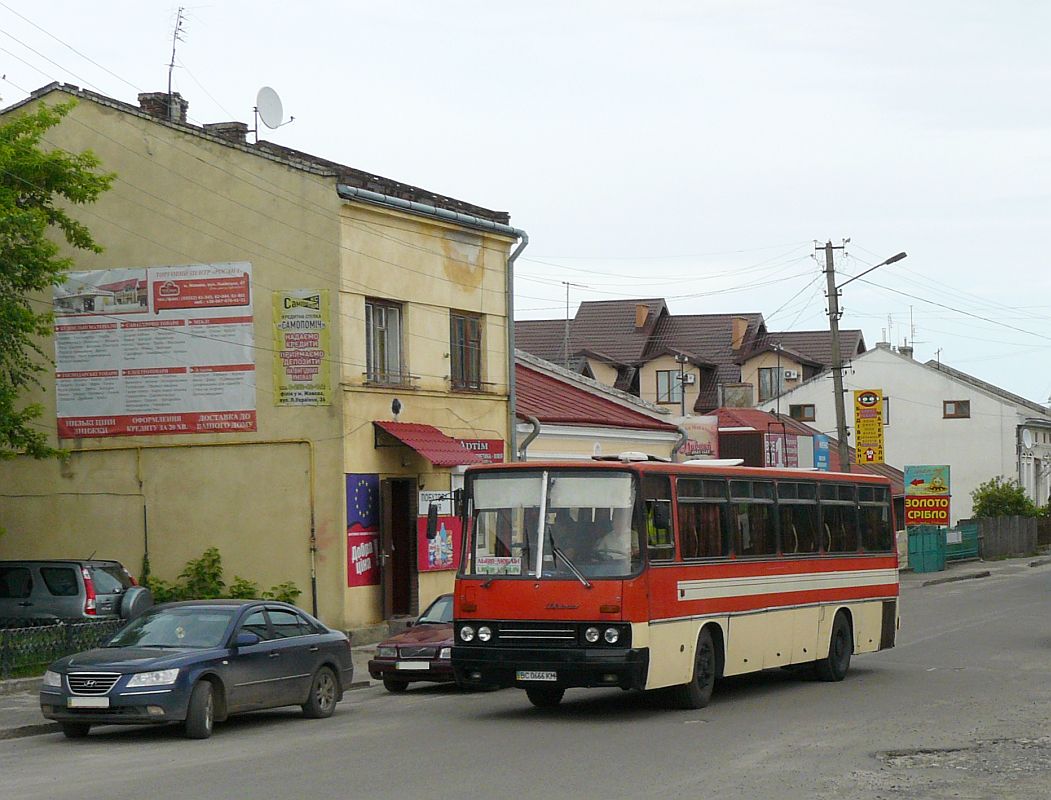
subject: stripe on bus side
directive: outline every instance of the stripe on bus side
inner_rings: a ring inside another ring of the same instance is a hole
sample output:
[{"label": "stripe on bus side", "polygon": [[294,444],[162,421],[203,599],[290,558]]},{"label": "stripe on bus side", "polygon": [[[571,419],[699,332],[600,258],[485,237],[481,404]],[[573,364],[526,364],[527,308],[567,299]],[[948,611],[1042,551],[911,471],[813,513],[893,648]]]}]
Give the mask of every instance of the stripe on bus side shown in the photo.
[{"label": "stripe on bus side", "polygon": [[679,601],[706,600],[723,598],[763,596],[820,592],[826,590],[881,587],[896,585],[898,581],[898,573],[896,569],[858,570],[802,573],[778,575],[762,575],[727,578],[709,578],[697,580],[681,580],[677,582]]}]

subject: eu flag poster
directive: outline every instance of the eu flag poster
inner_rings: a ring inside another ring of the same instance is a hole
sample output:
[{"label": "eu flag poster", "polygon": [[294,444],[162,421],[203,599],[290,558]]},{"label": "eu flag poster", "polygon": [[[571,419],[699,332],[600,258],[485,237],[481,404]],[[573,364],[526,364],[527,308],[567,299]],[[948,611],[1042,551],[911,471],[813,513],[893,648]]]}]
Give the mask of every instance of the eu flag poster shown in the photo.
[{"label": "eu flag poster", "polygon": [[375,474],[346,474],[348,587],[375,585],[380,583],[378,560],[379,532],[379,476]]}]

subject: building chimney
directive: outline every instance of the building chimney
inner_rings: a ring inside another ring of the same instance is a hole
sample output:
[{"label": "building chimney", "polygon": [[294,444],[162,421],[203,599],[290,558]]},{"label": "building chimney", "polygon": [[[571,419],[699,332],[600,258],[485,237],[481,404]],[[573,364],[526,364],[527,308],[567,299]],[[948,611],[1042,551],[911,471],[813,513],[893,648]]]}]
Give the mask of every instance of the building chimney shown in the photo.
[{"label": "building chimney", "polygon": [[741,317],[734,317],[732,320],[732,339],[731,346],[733,350],[738,350],[743,346],[744,340],[748,327],[748,319]]},{"label": "building chimney", "polygon": [[911,359],[913,356],[914,349],[911,345],[903,344],[898,348],[898,352],[902,355],[907,357]]},{"label": "building chimney", "polygon": [[246,144],[246,140],[248,129],[246,123],[235,121],[228,122],[206,123],[203,127],[204,131],[211,134],[232,142],[240,144]]},{"label": "building chimney", "polygon": [[139,93],[138,99],[141,110],[151,116],[164,120],[186,123],[187,119],[188,102],[182,98],[180,93],[175,92],[170,95],[166,92],[152,92],[148,93]]},{"label": "building chimney", "polygon": [[635,313],[635,329],[641,329],[645,325],[649,312],[649,308],[646,304],[636,304]]}]

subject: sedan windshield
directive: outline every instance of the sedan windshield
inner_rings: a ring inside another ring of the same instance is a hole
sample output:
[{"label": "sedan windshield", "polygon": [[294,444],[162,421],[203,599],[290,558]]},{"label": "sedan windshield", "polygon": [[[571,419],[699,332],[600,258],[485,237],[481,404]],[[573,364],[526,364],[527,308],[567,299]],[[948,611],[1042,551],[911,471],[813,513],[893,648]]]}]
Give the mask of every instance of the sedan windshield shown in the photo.
[{"label": "sedan windshield", "polygon": [[223,644],[228,626],[237,612],[236,608],[211,607],[177,607],[149,611],[136,619],[118,633],[108,642],[107,647],[207,648],[214,648]]},{"label": "sedan windshield", "polygon": [[586,583],[588,578],[621,577],[634,573],[641,565],[638,531],[634,521],[634,483],[629,472],[585,470],[518,471],[478,474],[471,483],[470,498],[472,514],[471,539],[464,574],[581,580]]}]

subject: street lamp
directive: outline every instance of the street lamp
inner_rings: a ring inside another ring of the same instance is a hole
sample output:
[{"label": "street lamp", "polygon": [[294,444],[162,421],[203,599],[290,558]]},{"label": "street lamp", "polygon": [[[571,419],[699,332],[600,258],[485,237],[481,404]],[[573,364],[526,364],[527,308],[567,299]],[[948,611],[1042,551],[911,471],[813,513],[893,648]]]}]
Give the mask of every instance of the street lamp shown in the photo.
[{"label": "street lamp", "polygon": [[688,360],[688,356],[682,352],[675,355],[675,361],[680,365],[680,379],[679,383],[680,391],[680,415],[685,418],[685,365]]},{"label": "street lamp", "polygon": [[906,252],[901,252],[852,277],[837,286],[835,280],[833,257],[833,250],[843,248],[833,246],[830,241],[825,244],[827,291],[831,336],[833,382],[834,386],[839,461],[841,471],[851,472],[847,439],[846,418],[842,372],[843,367],[839,339],[839,319],[841,315],[838,299],[842,287],[880,267],[898,262],[907,256]]}]

